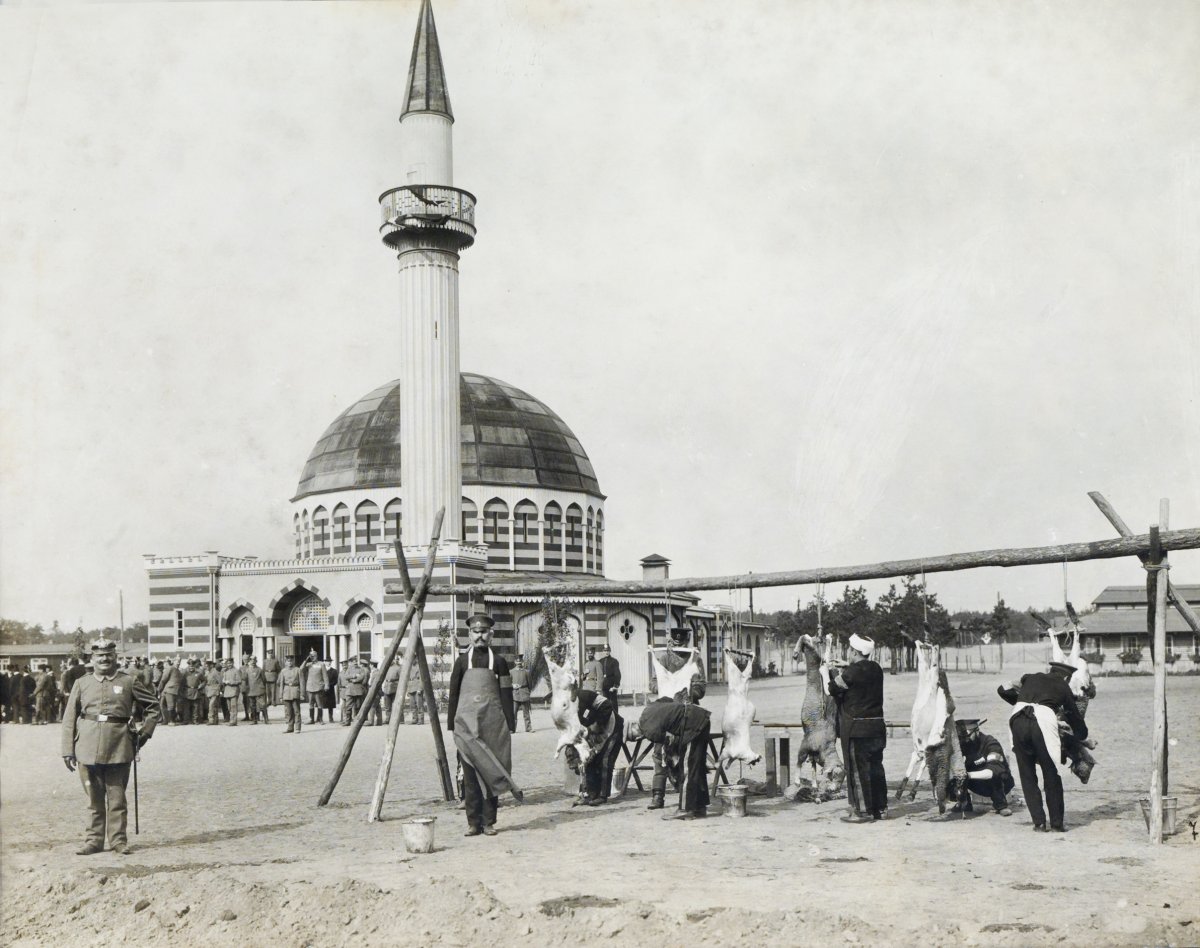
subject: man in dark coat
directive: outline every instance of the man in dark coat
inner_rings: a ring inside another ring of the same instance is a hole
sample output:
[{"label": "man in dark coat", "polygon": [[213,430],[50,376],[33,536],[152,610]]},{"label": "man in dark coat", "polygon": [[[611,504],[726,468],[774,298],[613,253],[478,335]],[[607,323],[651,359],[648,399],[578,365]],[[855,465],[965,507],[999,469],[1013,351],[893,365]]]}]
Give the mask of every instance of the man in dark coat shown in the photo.
[{"label": "man in dark coat", "polygon": [[[112,850],[120,855],[128,852],[126,791],[132,762],[140,746],[150,739],[158,720],[159,704],[155,694],[138,680],[116,668],[116,642],[101,639],[92,645],[94,673],[77,680],[69,697],[62,725],[61,755],[68,770],[78,770],[83,787],[89,798],[90,820],[85,844],[76,854],[87,855],[103,851],[106,837]],[[142,722],[135,730],[131,726],[140,711]]]},{"label": "man in dark coat", "polygon": [[621,681],[621,671],[619,662],[612,657],[610,645],[605,644],[602,648],[599,662],[600,670],[600,691],[615,707],[618,703],[618,692]]},{"label": "man in dark coat", "polygon": [[1007,793],[1013,789],[1014,783],[1003,748],[996,738],[981,731],[981,725],[986,721],[974,719],[960,719],[955,722],[967,778],[962,782],[951,780],[947,796],[957,801],[952,812],[972,811],[971,793],[990,798],[995,812],[1005,817],[1013,815],[1007,801]]},{"label": "man in dark coat", "polygon": [[466,836],[497,835],[495,826],[499,793],[511,792],[520,803],[524,795],[511,776],[511,735],[516,727],[509,670],[506,660],[490,647],[494,620],[482,612],[467,619],[471,645],[455,661],[451,674],[447,715],[448,727],[453,733],[462,772],[463,793],[468,825]]},{"label": "man in dark coat", "polygon": [[710,712],[696,704],[683,704],[670,697],[663,697],[647,705],[638,721],[631,729],[631,734],[635,739],[641,737],[663,746],[667,767],[672,770],[679,793],[677,809],[663,816],[667,820],[676,819],[691,820],[705,817],[710,800],[706,776],[707,745],[710,731]]},{"label": "man in dark coat", "polygon": [[[577,688],[577,718],[587,730],[587,741],[592,751],[591,758],[582,766],[583,796],[578,802],[597,807],[607,802],[610,794],[614,765],[624,738],[624,723],[615,704],[598,692]],[[580,772],[579,755],[574,744],[565,748],[567,759],[573,770]]]},{"label": "man in dark coat", "polygon": [[851,809],[843,822],[862,823],[883,819],[887,809],[887,788],[883,757],[887,736],[883,713],[883,671],[870,657],[874,649],[874,641],[853,633],[849,640],[849,665],[830,667],[830,691],[838,705],[838,730],[846,773],[847,794]]},{"label": "man in dark coat", "polygon": [[[1063,759],[1059,717],[1071,728],[1075,738],[1081,741],[1087,738],[1088,730],[1067,682],[1075,670],[1072,666],[1052,661],[1049,672],[1024,675],[1017,686],[1007,681],[998,688],[999,696],[1015,707],[1009,721],[1024,799],[1033,821],[1034,831],[1047,832],[1046,809],[1049,813],[1050,831],[1065,832],[1063,789],[1057,766]],[[1045,808],[1035,769],[1040,767],[1045,791]]]}]

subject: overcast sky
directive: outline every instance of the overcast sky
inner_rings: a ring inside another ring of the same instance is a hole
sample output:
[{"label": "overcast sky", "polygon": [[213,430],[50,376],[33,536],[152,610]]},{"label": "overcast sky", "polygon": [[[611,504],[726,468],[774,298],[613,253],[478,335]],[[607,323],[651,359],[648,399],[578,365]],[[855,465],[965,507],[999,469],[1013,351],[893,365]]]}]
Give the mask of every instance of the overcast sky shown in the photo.
[{"label": "overcast sky", "polygon": [[[462,368],[514,383],[554,408],[584,443],[607,496],[607,575],[635,579],[640,556],[663,553],[678,577],[830,566],[963,551],[1106,538],[1113,532],[1085,495],[1101,489],[1139,533],[1157,519],[1159,497],[1170,497],[1172,527],[1200,525],[1200,3],[763,2],[434,0],[454,114],[456,185],[477,194],[479,237],[461,261]],[[37,622],[115,624],[120,586],[128,622],[146,618],[143,552],[291,555],[289,500],[309,451],[333,416],[400,370],[396,262],[378,241],[377,194],[398,184],[398,121],[418,1],[373,3],[30,5],[0,6],[1,616]],[[932,575],[929,588],[953,609],[1062,604],[1061,566]],[[1070,598],[1088,603],[1106,584],[1144,581],[1134,560],[1071,565]],[[781,609],[812,589],[759,590],[756,606]],[[1175,582],[1200,582],[1200,554],[1175,555]]]}]

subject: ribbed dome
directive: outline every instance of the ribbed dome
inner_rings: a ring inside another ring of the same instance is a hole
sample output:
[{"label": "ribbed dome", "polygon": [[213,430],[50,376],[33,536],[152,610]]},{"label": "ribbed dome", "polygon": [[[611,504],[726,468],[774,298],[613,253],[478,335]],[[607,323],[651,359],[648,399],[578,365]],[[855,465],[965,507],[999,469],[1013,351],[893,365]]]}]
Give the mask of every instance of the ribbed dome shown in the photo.
[{"label": "ribbed dome", "polygon": [[[462,475],[463,483],[578,490],[602,496],[589,457],[569,427],[545,404],[511,385],[486,376],[464,373],[460,375]],[[400,483],[400,447],[399,434],[400,382],[396,379],[367,394],[335,419],[316,443],[305,465],[293,501],[315,493],[352,488],[397,487]]]}]

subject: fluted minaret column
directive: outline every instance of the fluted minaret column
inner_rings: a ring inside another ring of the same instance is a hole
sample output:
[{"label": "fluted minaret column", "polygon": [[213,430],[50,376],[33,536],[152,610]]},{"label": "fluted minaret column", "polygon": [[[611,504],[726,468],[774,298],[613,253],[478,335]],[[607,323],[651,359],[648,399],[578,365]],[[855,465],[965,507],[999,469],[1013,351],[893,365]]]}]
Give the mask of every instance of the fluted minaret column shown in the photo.
[{"label": "fluted minaret column", "polygon": [[461,441],[458,292],[458,253],[474,242],[474,196],[453,186],[452,114],[431,6],[423,0],[413,47],[404,109],[401,115],[401,164],[406,183],[380,196],[383,241],[398,253],[400,284],[400,345],[401,367],[400,409],[401,491],[405,546],[427,543],[438,508],[446,507],[442,539],[461,539]]}]

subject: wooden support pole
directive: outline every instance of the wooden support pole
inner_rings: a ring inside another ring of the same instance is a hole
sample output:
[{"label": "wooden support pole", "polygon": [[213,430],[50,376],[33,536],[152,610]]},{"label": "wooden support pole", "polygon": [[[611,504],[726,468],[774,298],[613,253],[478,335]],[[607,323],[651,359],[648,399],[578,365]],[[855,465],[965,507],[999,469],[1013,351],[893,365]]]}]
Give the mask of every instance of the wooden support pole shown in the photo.
[{"label": "wooden support pole", "polygon": [[[409,648],[405,653],[401,666],[400,676],[397,686],[397,700],[393,704],[393,711],[385,737],[379,769],[373,790],[372,800],[368,811],[367,822],[374,822],[379,819],[393,761],[399,727],[404,718],[404,707],[403,700],[406,695],[406,684],[411,672],[415,649]],[[418,609],[409,629],[410,643],[412,639],[420,640],[420,623],[421,613]],[[396,641],[400,640],[403,630],[397,633]]]},{"label": "wooden support pole", "polygon": [[[1052,546],[989,550],[862,565],[715,577],[685,578],[653,582],[640,581],[578,580],[550,583],[487,583],[486,594],[499,596],[526,595],[582,596],[595,594],[636,593],[662,595],[675,591],[721,590],[853,581],[929,573],[958,571],[983,567],[1009,567],[1116,558],[1147,553],[1149,546],[1149,536],[1139,536]],[[1161,533],[1163,551],[1200,549],[1200,527]],[[485,587],[471,584],[432,585],[429,592],[433,596],[482,595]],[[385,584],[385,589],[392,594],[403,591],[394,584]]]},{"label": "wooden support pole", "polygon": [[[445,802],[453,802],[455,798],[453,779],[449,768],[446,747],[438,710],[437,699],[433,684],[422,637],[418,637],[416,657],[418,667],[422,677],[424,698],[434,742],[436,759]],[[395,551],[406,600],[411,600],[413,596],[413,587],[401,541],[399,537],[395,542]],[[418,628],[421,628],[422,612],[417,619]],[[400,703],[400,710],[403,711],[403,698]]]},{"label": "wooden support pole", "polygon": [[[380,672],[373,683],[369,685],[366,696],[352,724],[334,771],[317,802],[320,807],[328,803],[349,759],[356,739],[365,721],[370,707],[378,697],[384,676],[395,658],[405,631],[423,605],[428,593],[436,559],[437,548],[444,512],[443,507],[436,516],[424,571],[419,584],[399,626],[395,637],[381,664]],[[398,694],[405,689],[404,670],[411,667],[415,644],[411,636],[402,667],[402,680],[398,686]]]},{"label": "wooden support pole", "polygon": [[[1200,618],[1183,596],[1179,594],[1168,578],[1167,583],[1168,597],[1178,612],[1194,633],[1200,634]],[[1121,536],[1126,538],[1133,537],[1132,532],[1125,522],[1101,493],[1097,491],[1091,491],[1088,495]],[[1144,565],[1148,560],[1148,555],[1138,554]]]},{"label": "wooden support pole", "polygon": [[[1166,638],[1167,557],[1164,553],[1146,567],[1153,570],[1156,577],[1156,610],[1153,629],[1154,643],[1153,667],[1154,671],[1154,730],[1152,748],[1152,768],[1150,784],[1150,838],[1153,843],[1161,844],[1163,837],[1163,795],[1166,789],[1166,742],[1167,738],[1166,697],[1166,664],[1165,660]],[[1159,513],[1159,530],[1166,532],[1169,516],[1169,501],[1162,498]]]}]

